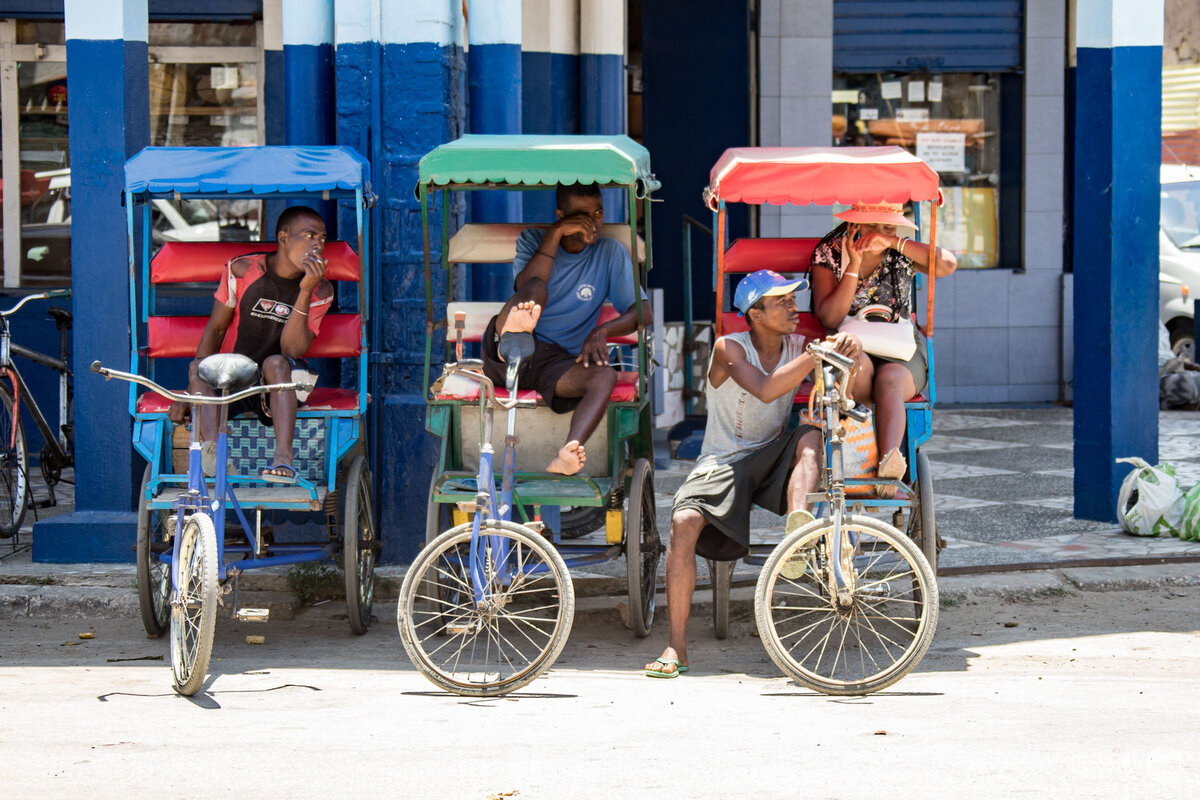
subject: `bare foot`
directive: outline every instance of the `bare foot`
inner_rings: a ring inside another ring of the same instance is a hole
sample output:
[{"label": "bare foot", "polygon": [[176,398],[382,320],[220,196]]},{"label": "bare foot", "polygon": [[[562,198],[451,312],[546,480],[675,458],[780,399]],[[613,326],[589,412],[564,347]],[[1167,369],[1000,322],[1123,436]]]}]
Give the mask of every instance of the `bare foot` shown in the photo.
[{"label": "bare foot", "polygon": [[547,472],[571,475],[580,471],[586,463],[585,447],[576,440],[571,440],[563,446],[547,468]]},{"label": "bare foot", "polygon": [[533,301],[524,301],[512,307],[509,311],[500,334],[511,332],[533,332],[542,312],[541,306]]},{"label": "bare foot", "polygon": [[689,667],[687,663],[686,653],[681,655],[673,648],[668,645],[660,658],[646,665],[644,669],[647,674],[659,673],[650,677],[666,677],[688,671]]}]

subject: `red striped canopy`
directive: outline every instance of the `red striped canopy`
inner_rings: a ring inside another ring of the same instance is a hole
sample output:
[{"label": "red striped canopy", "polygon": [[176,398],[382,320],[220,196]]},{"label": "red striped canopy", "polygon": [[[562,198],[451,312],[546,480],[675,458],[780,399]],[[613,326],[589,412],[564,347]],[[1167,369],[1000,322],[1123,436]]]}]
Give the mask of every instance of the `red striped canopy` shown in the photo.
[{"label": "red striped canopy", "polygon": [[882,203],[941,200],[937,173],[922,160],[897,146],[873,147],[744,147],[727,149],[711,170],[709,184],[703,194],[711,208],[719,201],[779,205]]}]

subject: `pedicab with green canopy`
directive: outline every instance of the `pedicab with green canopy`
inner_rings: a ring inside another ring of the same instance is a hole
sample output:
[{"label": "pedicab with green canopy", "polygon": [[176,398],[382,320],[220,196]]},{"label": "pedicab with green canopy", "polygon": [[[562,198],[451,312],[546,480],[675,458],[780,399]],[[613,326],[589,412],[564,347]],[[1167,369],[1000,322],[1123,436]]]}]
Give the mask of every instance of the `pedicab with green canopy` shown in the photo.
[{"label": "pedicab with green canopy", "polygon": [[[426,545],[405,577],[397,619],[406,651],[419,670],[438,686],[462,695],[497,695],[525,686],[551,666],[569,635],[575,603],[569,569],[626,557],[628,625],[638,636],[647,636],[653,623],[657,569],[663,547],[655,519],[649,379],[651,366],[649,324],[638,302],[638,330],[608,341],[623,354],[612,360],[619,373],[602,422],[587,442],[586,466],[574,476],[542,472],[566,439],[571,415],[554,413],[537,392],[519,387],[515,367],[533,351],[530,334],[504,333],[498,347],[509,368],[505,386],[494,385],[483,373],[481,360],[468,357],[504,303],[458,301],[447,288],[467,277],[472,265],[512,263],[523,223],[467,223],[452,233],[456,191],[552,191],[559,185],[581,184],[624,190],[627,223],[605,224],[601,232],[626,246],[637,287],[644,289],[651,265],[650,196],[658,187],[646,149],[625,136],[468,135],[434,149],[420,160],[417,196],[420,203],[424,254],[426,337],[423,389],[427,404],[426,427],[441,443],[428,494]],[[441,241],[431,242],[431,215],[440,213]],[[492,429],[497,407],[508,417],[504,433]],[[598,321],[602,324],[626,311],[606,305]],[[493,455],[503,452],[499,477],[493,467]],[[542,510],[564,509],[557,522]]]}]

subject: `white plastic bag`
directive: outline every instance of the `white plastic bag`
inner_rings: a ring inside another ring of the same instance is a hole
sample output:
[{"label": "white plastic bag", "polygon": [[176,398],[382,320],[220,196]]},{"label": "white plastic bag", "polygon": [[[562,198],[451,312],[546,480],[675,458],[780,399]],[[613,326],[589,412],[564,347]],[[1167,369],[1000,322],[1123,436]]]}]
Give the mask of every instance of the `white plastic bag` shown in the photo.
[{"label": "white plastic bag", "polygon": [[1194,541],[1200,541],[1200,482],[1184,493],[1184,512],[1181,526],[1177,535],[1182,539]]},{"label": "white plastic bag", "polygon": [[1157,536],[1165,532],[1178,537],[1182,522],[1185,504],[1184,495],[1177,482],[1174,468],[1166,462],[1153,467],[1142,459],[1134,457],[1117,459],[1117,463],[1131,463],[1136,468],[1126,476],[1120,489],[1117,506],[1117,512],[1124,529],[1130,533],[1143,536]]}]

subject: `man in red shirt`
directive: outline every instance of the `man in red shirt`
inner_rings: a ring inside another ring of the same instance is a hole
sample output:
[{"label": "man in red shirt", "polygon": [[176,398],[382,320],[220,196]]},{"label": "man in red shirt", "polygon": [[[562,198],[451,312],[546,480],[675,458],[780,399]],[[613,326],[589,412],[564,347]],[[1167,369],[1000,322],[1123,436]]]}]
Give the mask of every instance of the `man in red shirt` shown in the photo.
[{"label": "man in red shirt", "polygon": [[[286,208],[276,223],[277,250],[271,253],[254,253],[232,259],[216,292],[213,308],[189,370],[189,392],[210,395],[214,390],[198,378],[198,364],[203,358],[218,352],[241,353],[259,364],[264,384],[291,383],[294,370],[307,370],[303,357],[333,300],[333,287],[324,277],[326,264],[322,256],[326,239],[325,225],[317,212],[305,206]],[[245,411],[254,411],[264,425],[274,425],[276,445],[271,465],[260,472],[263,479],[275,483],[296,483],[296,472],[293,466],[293,444],[297,406],[304,398],[291,391],[276,391],[230,404],[229,417]],[[218,418],[217,406],[201,405],[199,415],[204,474],[214,475]],[[188,412],[186,404],[174,403],[169,410],[170,419],[181,423]]]}]

